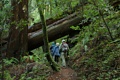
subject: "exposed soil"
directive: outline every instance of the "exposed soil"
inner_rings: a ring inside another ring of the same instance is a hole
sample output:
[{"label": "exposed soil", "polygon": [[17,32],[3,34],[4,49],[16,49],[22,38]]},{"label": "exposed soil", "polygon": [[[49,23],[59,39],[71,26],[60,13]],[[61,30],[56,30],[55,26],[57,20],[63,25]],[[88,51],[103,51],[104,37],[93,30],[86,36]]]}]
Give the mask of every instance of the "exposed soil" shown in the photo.
[{"label": "exposed soil", "polygon": [[77,73],[73,70],[70,68],[63,68],[65,67],[61,68],[62,69],[58,72],[54,73],[48,77],[48,80],[77,80]]}]

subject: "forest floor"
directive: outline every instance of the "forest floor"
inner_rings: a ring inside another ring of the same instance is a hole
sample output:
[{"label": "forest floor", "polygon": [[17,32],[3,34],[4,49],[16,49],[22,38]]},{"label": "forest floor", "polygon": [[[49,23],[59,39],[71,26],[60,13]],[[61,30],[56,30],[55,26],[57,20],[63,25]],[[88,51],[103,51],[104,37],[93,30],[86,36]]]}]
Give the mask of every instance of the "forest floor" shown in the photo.
[{"label": "forest floor", "polygon": [[79,58],[75,60],[73,59],[72,58],[67,61],[67,67],[61,67],[60,71],[58,72],[53,72],[53,74],[50,74],[50,75],[47,80],[78,80],[79,76],[78,78],[78,75],[79,69],[77,69],[78,71],[77,71],[72,67],[75,62],[76,65],[79,61],[80,63],[80,61],[82,57],[79,55],[78,56]]},{"label": "forest floor", "polygon": [[[10,74],[12,79],[15,80],[25,80],[23,79],[28,80],[33,80],[31,79],[36,80],[77,80],[77,74],[75,70],[70,67],[72,66],[69,66],[73,64],[67,64],[69,65],[66,67],[61,67],[60,71],[58,72],[53,71],[50,67],[45,64],[41,64],[34,62],[30,63],[28,63],[24,65],[22,64],[15,65],[7,68],[6,66],[5,70],[8,70]],[[70,63],[70,61],[67,62]],[[7,76],[9,75],[8,73]]]},{"label": "forest floor", "polygon": [[[80,54],[80,52],[82,53],[83,49],[81,48],[81,52],[80,49],[79,49],[77,54],[74,55],[74,58],[72,55],[67,62],[68,67],[61,67],[60,71],[58,72],[54,72],[51,68],[47,60],[43,63],[37,62],[39,63],[35,62],[20,64],[16,64],[5,68],[5,70],[6,70],[10,71],[8,72],[5,71],[5,77],[9,77],[8,78],[4,80],[83,80],[95,80],[101,78],[100,80],[120,80],[120,45],[120,39],[118,39],[113,42],[102,43],[98,46],[92,46],[88,53],[83,54]],[[15,79],[10,79],[9,75],[12,76],[10,77]],[[99,76],[102,74],[104,76]],[[94,40],[94,44],[96,44],[95,42]],[[80,48],[78,46],[76,47]],[[107,52],[102,52],[105,51]],[[6,74],[9,73],[11,74]],[[85,79],[84,78],[85,76]]]},{"label": "forest floor", "polygon": [[[78,49],[76,53],[73,58],[73,56],[70,57],[70,58],[68,62],[68,67],[66,68],[61,68],[60,72],[56,72],[56,73],[50,75],[48,79],[49,80],[84,80],[82,79],[87,80],[120,80],[120,40],[119,38],[113,41],[109,42],[103,39],[97,39],[100,37],[95,38],[93,41],[90,42],[95,42],[92,44],[88,43],[89,51],[85,53],[84,52],[84,48],[79,49],[78,45],[77,47],[78,47],[79,51]],[[76,48],[75,48],[72,50],[77,49],[77,48]]]},{"label": "forest floor", "polygon": [[48,80],[76,80],[77,78],[77,73],[72,69],[68,67],[62,67],[60,71],[53,74],[48,77]]}]

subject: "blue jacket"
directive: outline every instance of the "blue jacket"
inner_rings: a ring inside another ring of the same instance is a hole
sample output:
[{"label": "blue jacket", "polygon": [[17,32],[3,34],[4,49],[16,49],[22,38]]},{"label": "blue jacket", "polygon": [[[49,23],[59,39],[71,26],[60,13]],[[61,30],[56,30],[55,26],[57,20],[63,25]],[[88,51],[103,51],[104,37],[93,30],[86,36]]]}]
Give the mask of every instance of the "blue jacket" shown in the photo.
[{"label": "blue jacket", "polygon": [[53,42],[50,48],[50,51],[53,57],[53,54],[56,44]]},{"label": "blue jacket", "polygon": [[55,46],[54,49],[53,55],[56,56],[60,56],[59,47],[60,46]]}]

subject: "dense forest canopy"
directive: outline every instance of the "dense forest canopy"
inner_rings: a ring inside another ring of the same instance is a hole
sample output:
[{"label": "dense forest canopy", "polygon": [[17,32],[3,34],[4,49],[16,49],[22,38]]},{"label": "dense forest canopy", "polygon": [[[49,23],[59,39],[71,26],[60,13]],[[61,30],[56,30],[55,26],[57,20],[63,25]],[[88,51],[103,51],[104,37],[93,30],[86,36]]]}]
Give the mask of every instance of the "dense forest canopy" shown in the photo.
[{"label": "dense forest canopy", "polygon": [[[64,71],[64,68],[61,68],[61,66],[55,62],[50,53],[50,46],[52,41],[55,41],[61,44],[61,40],[64,39],[66,40],[70,47],[69,54],[69,58],[68,63],[69,67],[65,69],[70,68],[76,72],[77,76],[66,78],[69,80],[76,80],[77,77],[77,80],[90,80],[88,79],[94,80],[98,79],[99,80],[106,80],[104,79],[113,80],[119,80],[120,78],[120,50],[120,0],[1,0],[0,3],[0,79],[5,80],[43,80],[45,79],[52,80],[50,75],[55,73],[51,71],[60,72]],[[14,69],[19,71],[16,75]]]}]

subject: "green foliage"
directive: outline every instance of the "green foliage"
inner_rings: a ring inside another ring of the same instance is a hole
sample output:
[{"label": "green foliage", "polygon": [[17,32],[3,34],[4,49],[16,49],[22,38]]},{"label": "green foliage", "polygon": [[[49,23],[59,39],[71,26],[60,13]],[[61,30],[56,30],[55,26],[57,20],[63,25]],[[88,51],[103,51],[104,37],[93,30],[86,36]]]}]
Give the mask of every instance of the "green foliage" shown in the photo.
[{"label": "green foliage", "polygon": [[[79,74],[81,80],[82,79],[93,79],[91,80],[98,79],[102,80],[105,79],[110,80],[110,79],[114,80],[112,79],[116,79],[116,80],[120,78],[119,75],[119,65],[120,67],[119,61],[120,57],[119,59],[120,55],[120,45],[119,47],[120,42],[118,38],[118,40],[113,41],[115,42],[110,42],[106,44],[102,43],[103,42],[105,41],[100,40],[101,43],[99,45],[95,46],[93,44],[93,47],[89,49],[89,50],[86,54],[81,57],[83,59],[80,59],[79,63],[76,64],[75,62],[73,67],[75,68],[76,67],[80,70],[77,70]],[[81,51],[78,51],[79,50],[78,48],[77,53],[74,55],[71,56],[75,56],[74,58],[76,57],[75,55],[81,54]],[[90,47],[90,45],[87,46]],[[97,43],[92,43],[95,44]],[[79,48],[80,44],[78,47]],[[76,47],[75,49],[77,49]],[[78,55],[77,57],[78,58]]]},{"label": "green foliage", "polygon": [[[69,56],[73,57],[73,56],[79,53],[79,48],[77,48],[81,45],[79,44],[77,44],[74,48],[69,51]],[[76,57],[74,57],[74,58],[75,58]]]},{"label": "green foliage", "polygon": [[[86,52],[88,50],[87,43],[91,40],[93,40],[96,36],[100,36],[100,35],[104,34],[104,36],[108,37],[108,32],[107,34],[108,30],[107,31],[106,27],[103,22],[99,13],[99,9],[100,10],[102,11],[104,15],[102,16],[104,16],[107,23],[107,26],[108,24],[111,32],[112,32],[112,36],[115,38],[117,36],[118,36],[120,28],[118,27],[119,25],[119,15],[118,13],[120,12],[115,12],[113,8],[113,7],[110,6],[107,1],[102,0],[98,0],[94,2],[94,0],[89,0],[87,1],[91,4],[84,6],[84,12],[83,17],[86,19],[82,20],[81,24],[82,24],[89,21],[91,22],[91,24],[87,26],[83,26],[81,30],[80,27],[76,27],[72,26],[71,28],[75,30],[80,30],[80,34],[79,39],[76,40],[81,41],[82,45],[80,46],[83,46]],[[115,17],[116,16],[118,17]]]},{"label": "green foliage", "polygon": [[[62,15],[60,14],[63,14],[63,12],[71,10],[70,7],[72,8],[78,4],[79,2],[79,0],[74,1],[72,0],[37,0],[40,2],[38,4],[41,6],[45,17],[45,19],[54,18],[58,18]],[[40,18],[38,12],[38,7],[36,6],[37,4],[35,0],[30,0],[29,3],[29,13],[30,21],[31,23],[29,24],[31,24],[36,23],[40,21]],[[31,20],[34,19],[33,21]]]},{"label": "green foliage", "polygon": [[3,32],[2,37],[6,37],[8,34],[8,30],[10,25],[9,21],[10,23],[10,17],[12,16],[11,12],[12,8],[10,4],[10,1],[8,0],[3,0],[1,1],[0,2],[0,29],[3,29]]},{"label": "green foliage", "polygon": [[16,29],[22,30],[26,27],[27,23],[28,22],[22,19],[18,22],[16,21],[15,21],[10,24],[15,25],[16,25]]},{"label": "green foliage", "polygon": [[[80,33],[76,40],[79,42],[70,52],[70,56],[74,57],[73,56],[77,55],[78,58],[78,54],[84,56],[84,58],[82,58],[79,64],[75,64],[75,62],[73,67],[78,67],[80,70],[79,74],[78,74],[81,78],[83,80],[91,79],[92,80],[98,79],[99,80],[116,80],[120,79],[119,74],[119,66],[116,65],[120,65],[116,61],[119,60],[120,54],[120,39],[117,39],[111,42],[105,42],[103,41],[107,41],[103,39],[105,37],[109,39],[108,36],[107,30],[104,25],[99,14],[99,11],[97,10],[99,9],[103,12],[105,19],[107,22],[114,38],[118,38],[118,37],[120,33],[120,16],[118,11],[118,13],[114,11],[113,7],[112,7],[108,4],[107,0],[88,0],[89,4],[89,5],[84,6],[84,12],[83,17],[85,18],[81,23],[81,24],[86,22],[90,20],[91,24],[87,26],[83,26],[83,27],[81,30],[79,26],[71,26],[72,29],[76,30],[80,30]],[[69,10],[71,6],[73,8],[81,0],[75,0],[77,1],[71,0],[56,0],[57,1],[57,5],[55,4],[55,0],[43,0],[39,0],[39,4],[41,5],[45,15],[46,19],[53,17],[54,18],[59,17],[64,11]],[[1,8],[0,15],[0,28],[3,28],[7,33],[9,26],[9,22],[7,22],[12,15],[10,12],[12,8],[11,7],[10,3],[6,3],[9,1],[7,0],[1,0],[3,1],[5,5],[0,1],[0,10]],[[30,22],[30,25],[33,25],[31,24],[41,21],[39,20],[40,18],[38,12],[38,8],[36,5],[36,0],[29,0],[29,16],[31,20],[33,18],[34,20]],[[30,58],[30,60],[33,60],[42,64],[45,64],[47,61],[45,57],[45,53],[44,55],[42,51],[40,48],[33,51],[34,54],[31,56],[25,56],[22,58],[21,59],[22,61],[20,62],[24,62],[27,58]],[[34,79],[30,76],[27,76],[27,74],[32,74],[40,72],[40,70],[37,70],[39,69],[35,67],[32,71],[31,73],[23,73],[20,78],[20,80],[44,80],[46,76],[44,75],[36,75]],[[13,58],[9,59],[4,59],[5,66],[9,66],[13,64],[17,64],[19,62],[17,59]],[[22,20],[19,22],[13,22],[13,24],[17,24],[19,26],[16,28],[21,28],[21,29],[26,25],[26,21]],[[13,80],[14,78],[15,77],[11,77],[9,72],[5,70],[6,80]],[[97,5],[98,6],[95,5],[93,1],[95,1]],[[97,9],[96,7],[98,7],[99,8]],[[20,26],[23,25],[22,27]]]},{"label": "green foliage", "polygon": [[12,78],[9,72],[9,71],[6,70],[5,73],[5,78],[4,76],[5,80],[14,80],[15,78],[15,76],[13,77]]},{"label": "green foliage", "polygon": [[80,30],[80,27],[78,26],[71,26],[70,28],[74,30]]},{"label": "green foliage", "polygon": [[12,57],[11,59],[3,59],[3,60],[5,64],[5,66],[9,66],[13,64],[17,64],[19,61],[15,58]]},{"label": "green foliage", "polygon": [[[84,15],[82,15],[86,18],[81,22],[84,23],[88,21],[92,21],[90,22],[92,23],[87,26],[83,26],[82,29],[72,27],[72,29],[79,30],[80,30],[80,33],[78,37],[78,43],[71,51],[71,57],[75,56],[72,58],[78,62],[74,62],[73,67],[74,68],[75,68],[78,73],[78,76],[80,76],[79,80],[88,80],[86,79],[95,80],[95,79],[102,80],[116,80],[120,78],[119,75],[119,71],[120,63],[119,65],[120,49],[120,42],[118,34],[120,34],[119,31],[120,31],[119,22],[120,17],[119,16],[119,11],[117,12],[114,11],[113,7],[110,6],[107,1],[103,0],[95,0],[95,3],[98,5],[96,6],[93,1],[94,0],[89,0],[89,2],[90,4],[85,6],[84,9]],[[106,21],[115,40],[114,41],[110,41],[109,34],[108,36],[107,30],[99,14],[99,12],[98,9],[99,9],[100,10],[104,13],[103,14],[105,21]],[[99,8],[97,9],[97,6]]]},{"label": "green foliage", "polygon": [[[45,80],[47,76],[48,76],[50,71],[48,70],[51,70],[47,63],[47,58],[46,60],[45,55],[42,51],[41,47],[37,49],[32,51],[34,54],[30,56],[27,56],[21,57],[21,61],[20,62],[22,63],[18,64],[19,61],[15,58],[8,59],[4,59],[5,71],[7,66],[8,67],[10,67],[6,69],[8,70],[3,72],[6,74],[4,74],[5,76],[5,80],[12,80],[16,79],[23,80]],[[30,63],[32,62],[29,62],[25,63],[25,59],[28,59],[29,57],[31,61],[32,59],[34,62]],[[29,69],[27,68],[31,67],[31,71],[29,71]],[[2,75],[1,74],[1,70],[0,73],[0,79]],[[2,68],[1,64],[0,66],[0,70]],[[30,65],[33,64],[35,65]]]},{"label": "green foliage", "polygon": [[45,58],[45,53],[43,53],[42,47],[39,47],[39,48],[32,51],[34,53],[33,58],[36,62],[39,62],[44,63],[46,61]]},{"label": "green foliage", "polygon": [[21,75],[19,80],[25,80],[26,74],[27,73],[25,73]]},{"label": "green foliage", "polygon": [[48,61],[46,60],[45,56],[45,52],[44,54],[41,47],[39,47],[39,48],[32,51],[33,55],[29,55],[21,57],[21,58],[20,62],[23,63],[28,59],[31,61],[37,62],[42,64]]}]

